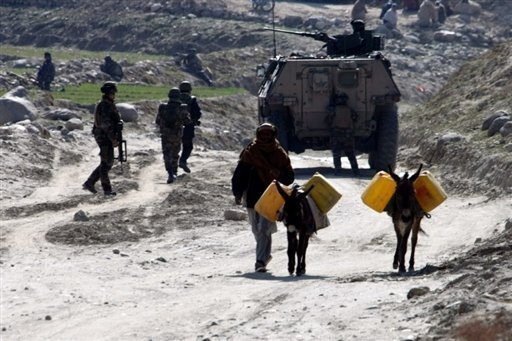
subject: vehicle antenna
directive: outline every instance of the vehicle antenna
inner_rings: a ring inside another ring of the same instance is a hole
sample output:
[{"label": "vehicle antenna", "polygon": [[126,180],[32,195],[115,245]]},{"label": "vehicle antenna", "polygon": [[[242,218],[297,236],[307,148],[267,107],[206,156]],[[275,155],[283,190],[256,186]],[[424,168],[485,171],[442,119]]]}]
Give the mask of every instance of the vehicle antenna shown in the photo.
[{"label": "vehicle antenna", "polygon": [[272,19],[273,37],[273,51],[274,57],[275,59],[277,55],[276,48],[276,39],[275,22],[275,0],[272,0],[273,4],[272,9]]}]

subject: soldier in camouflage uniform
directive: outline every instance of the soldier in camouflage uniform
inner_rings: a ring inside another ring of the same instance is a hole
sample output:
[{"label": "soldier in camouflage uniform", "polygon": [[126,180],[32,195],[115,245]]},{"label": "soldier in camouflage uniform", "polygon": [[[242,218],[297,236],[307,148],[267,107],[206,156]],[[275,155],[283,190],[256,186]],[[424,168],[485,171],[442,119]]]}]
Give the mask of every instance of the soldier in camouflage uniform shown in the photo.
[{"label": "soldier in camouflage uniform", "polygon": [[95,183],[100,179],[105,196],[114,196],[117,194],[112,189],[108,173],[112,167],[114,159],[114,147],[117,147],[121,142],[118,137],[119,131],[122,130],[122,121],[120,115],[114,102],[117,91],[117,85],[113,82],[105,82],[100,90],[103,94],[101,101],[97,104],[95,112],[93,129],[92,132],[97,143],[100,149],[100,164],[91,174],[87,180],[83,185],[83,189],[96,194]]},{"label": "soldier in camouflage uniform", "polygon": [[185,172],[190,173],[190,169],[187,164],[187,161],[190,156],[193,149],[193,139],[195,136],[195,126],[200,126],[200,119],[202,115],[201,110],[198,104],[196,97],[191,95],[192,88],[191,83],[187,81],[183,81],[179,87],[181,94],[180,98],[181,98],[182,103],[186,104],[188,108],[188,112],[190,113],[191,123],[185,125],[183,130],[182,143],[183,147],[181,155],[179,161],[179,167],[183,169]]},{"label": "soldier in camouflage uniform", "polygon": [[346,95],[336,96],[336,103],[331,104],[329,108],[329,113],[326,118],[326,122],[330,128],[330,141],[333,158],[333,161],[336,175],[341,175],[341,160],[342,152],[344,152],[349,160],[352,170],[355,175],[359,174],[358,164],[356,159],[354,150],[353,121],[357,118],[356,114],[347,104],[348,97]]},{"label": "soldier in camouflage uniform", "polygon": [[161,135],[162,150],[164,159],[165,168],[168,173],[167,183],[172,183],[176,178],[178,165],[179,155],[181,148],[183,129],[184,125],[191,123],[190,117],[186,104],[182,104],[180,98],[181,94],[179,88],[172,88],[168,93],[169,100],[167,104],[160,104],[156,120],[156,125],[159,127]]}]

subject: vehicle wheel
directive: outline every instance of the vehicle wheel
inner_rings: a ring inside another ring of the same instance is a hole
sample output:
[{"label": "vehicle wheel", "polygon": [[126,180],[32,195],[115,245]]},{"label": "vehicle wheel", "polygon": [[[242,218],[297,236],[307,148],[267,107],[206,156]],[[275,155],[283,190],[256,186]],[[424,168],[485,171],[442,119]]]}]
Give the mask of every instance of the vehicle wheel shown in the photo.
[{"label": "vehicle wheel", "polygon": [[277,129],[278,135],[277,137],[281,146],[287,151],[289,150],[288,139],[288,134],[285,120],[283,119],[283,115],[280,113],[274,113],[269,117],[269,122],[273,124]]},{"label": "vehicle wheel", "polygon": [[369,164],[371,168],[377,171],[389,171],[388,166],[390,166],[394,170],[396,166],[396,162],[398,146],[398,136],[399,128],[397,107],[394,103],[393,105],[385,106],[377,112],[378,117],[377,124],[377,130],[376,147],[374,151],[370,152],[369,157]]}]

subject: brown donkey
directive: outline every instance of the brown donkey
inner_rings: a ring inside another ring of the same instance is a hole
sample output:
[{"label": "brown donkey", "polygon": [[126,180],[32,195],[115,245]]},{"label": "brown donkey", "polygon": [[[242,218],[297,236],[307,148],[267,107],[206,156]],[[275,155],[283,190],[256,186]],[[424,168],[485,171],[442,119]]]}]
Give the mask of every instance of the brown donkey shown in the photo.
[{"label": "brown donkey", "polygon": [[[291,275],[296,271],[297,276],[305,275],[306,267],[306,251],[308,246],[308,242],[311,235],[316,232],[316,224],[310,207],[306,198],[314,186],[309,187],[305,192],[299,191],[300,186],[296,185],[294,186],[290,195],[287,194],[277,181],[276,183],[278,191],[285,201],[282,211],[281,219],[287,228],[287,235],[288,247],[287,251],[288,259],[288,270]],[[295,270],[295,255],[297,258],[297,266]],[[297,233],[299,235],[297,240]]]},{"label": "brown donkey", "polygon": [[393,268],[398,269],[400,273],[406,272],[405,265],[405,255],[407,251],[407,245],[409,236],[412,230],[411,245],[411,254],[409,264],[409,272],[414,271],[414,264],[415,250],[419,232],[425,233],[421,228],[420,224],[423,217],[427,215],[421,208],[415,196],[414,182],[418,177],[422,168],[422,163],[419,168],[409,179],[407,171],[401,179],[389,166],[390,174],[397,185],[395,193],[386,208],[387,213],[392,217],[394,227],[397,239],[397,244],[393,262]]}]

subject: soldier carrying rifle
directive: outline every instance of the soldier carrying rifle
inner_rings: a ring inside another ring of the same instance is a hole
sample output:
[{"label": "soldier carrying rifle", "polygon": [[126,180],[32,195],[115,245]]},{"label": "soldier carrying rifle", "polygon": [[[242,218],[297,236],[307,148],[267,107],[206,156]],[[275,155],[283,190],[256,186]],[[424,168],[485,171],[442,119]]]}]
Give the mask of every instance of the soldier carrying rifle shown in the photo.
[{"label": "soldier carrying rifle", "polygon": [[[118,110],[114,102],[117,91],[117,85],[113,82],[109,81],[104,83],[100,90],[103,94],[101,101],[97,104],[94,117],[94,123],[92,132],[97,143],[100,149],[100,165],[96,167],[87,180],[83,185],[83,189],[96,194],[95,183],[100,180],[105,196],[114,196],[117,194],[112,189],[108,173],[112,167],[114,159],[114,148],[122,145],[123,141],[120,140],[120,133],[122,129],[122,121]],[[121,153],[119,157],[119,161],[125,161],[124,157]]]}]

